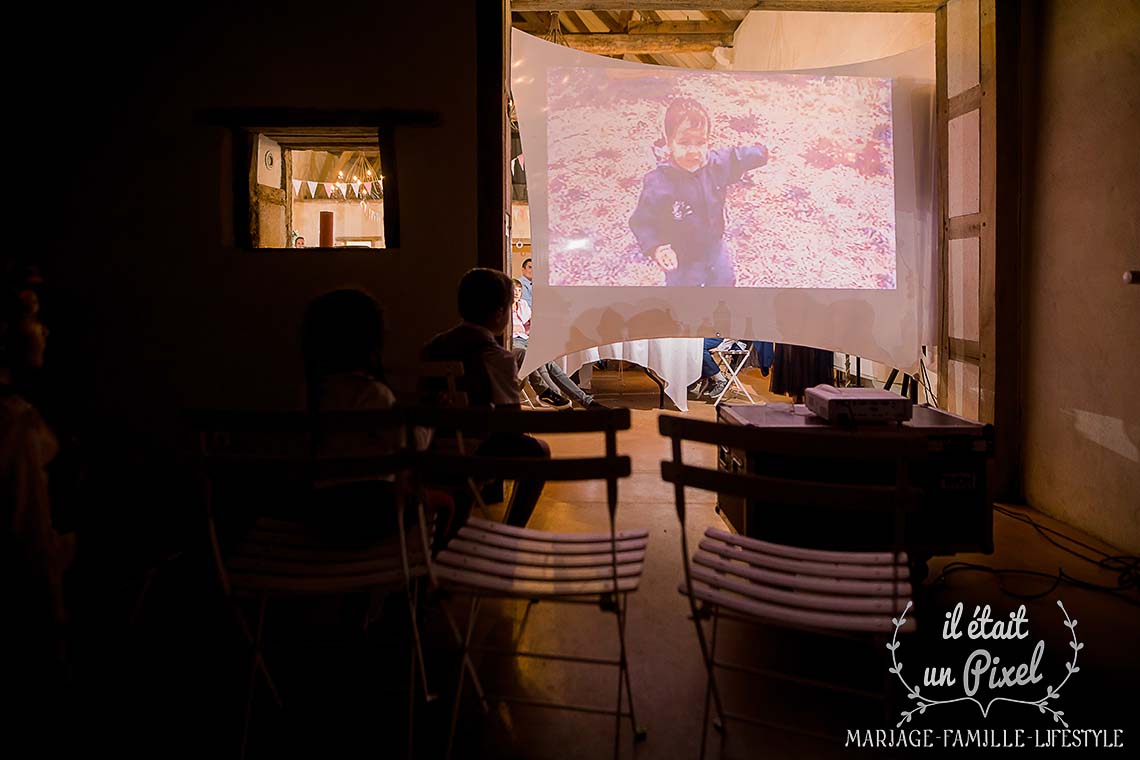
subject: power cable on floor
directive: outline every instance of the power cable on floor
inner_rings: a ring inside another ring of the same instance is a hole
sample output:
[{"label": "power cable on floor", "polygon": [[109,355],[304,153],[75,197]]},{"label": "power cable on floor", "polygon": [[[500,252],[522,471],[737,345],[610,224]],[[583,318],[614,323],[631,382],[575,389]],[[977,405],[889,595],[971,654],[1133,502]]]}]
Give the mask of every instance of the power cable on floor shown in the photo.
[{"label": "power cable on floor", "polygon": [[[1037,570],[1009,568],[997,568],[970,562],[952,562],[945,566],[933,584],[945,583],[947,577],[960,572],[984,572],[994,576],[1002,593],[1017,599],[1028,600],[1045,597],[1053,592],[1063,583],[1087,590],[1105,592],[1136,606],[1140,606],[1140,599],[1133,592],[1140,588],[1140,557],[1133,555],[1111,555],[1057,530],[1042,525],[1026,515],[995,504],[995,511],[1007,517],[1029,525],[1034,528],[1041,537],[1058,548],[1102,569],[1118,573],[1116,586],[1087,581],[1071,575],[1061,566],[1055,574]],[[1011,577],[1034,578],[1052,581],[1050,586],[1043,591],[1032,593],[1019,592],[1006,586],[1005,579]],[[1058,536],[1070,543],[1085,549],[1100,557],[1090,556],[1060,543],[1049,534]]]}]

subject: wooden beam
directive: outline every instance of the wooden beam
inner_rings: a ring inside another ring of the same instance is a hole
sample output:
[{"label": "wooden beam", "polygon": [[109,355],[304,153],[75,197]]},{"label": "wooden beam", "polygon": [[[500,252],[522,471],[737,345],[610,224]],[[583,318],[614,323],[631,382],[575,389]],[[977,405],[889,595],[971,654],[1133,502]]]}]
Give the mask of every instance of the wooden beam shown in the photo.
[{"label": "wooden beam", "polygon": [[976,238],[980,236],[983,223],[981,213],[952,217],[948,221],[947,231],[946,235],[949,240]]},{"label": "wooden beam", "polygon": [[949,339],[949,359],[956,361],[967,363],[978,364],[981,358],[981,345],[979,341],[975,341],[951,337]]},{"label": "wooden beam", "polygon": [[737,21],[666,21],[655,23],[645,23],[630,25],[629,34],[694,34],[698,33],[713,34],[733,34],[741,22]]},{"label": "wooden beam", "polygon": [[944,409],[951,410],[948,377],[949,368],[948,253],[948,142],[947,35],[947,12],[944,7],[935,11],[936,49],[936,139],[938,147],[938,178],[937,193],[939,218],[941,222],[938,226],[938,289],[939,331],[937,361],[937,397]]},{"label": "wooden beam", "polygon": [[615,12],[597,11],[593,13],[602,23],[606,25],[607,29],[610,33],[627,33],[626,23],[624,25],[618,17],[619,14]]},{"label": "wooden beam", "polygon": [[[946,0],[716,0],[717,10],[728,11],[743,11],[766,10],[791,11],[880,12],[933,12],[945,4]],[[705,11],[713,3],[708,0],[512,0],[511,7],[514,11],[621,10]]]},{"label": "wooden beam", "polygon": [[604,55],[632,53],[639,54],[709,52],[718,47],[731,47],[733,43],[733,34],[689,34],[659,35],[637,34],[567,34],[562,38],[568,46],[587,52]]},{"label": "wooden beam", "polygon": [[560,13],[559,17],[567,33],[575,33],[588,34],[592,33],[586,22],[575,11],[567,11]]},{"label": "wooden beam", "polygon": [[975,85],[975,86],[950,98],[949,105],[948,119],[952,120],[956,118],[979,108],[981,101],[981,85]]},{"label": "wooden beam", "polygon": [[1024,498],[1021,469],[1023,437],[1023,401],[1022,354],[1024,337],[1021,326],[1024,280],[1021,268],[1023,246],[1022,159],[1022,116],[1020,95],[1025,84],[1034,80],[1030,57],[1023,55],[1021,44],[1022,14],[1032,13],[1031,4],[999,3],[995,6],[995,71],[993,101],[996,106],[994,227],[996,327],[994,348],[998,364],[995,380],[994,430],[1005,430],[1005,435],[995,437],[993,493],[999,499]]},{"label": "wooden beam", "polygon": [[[996,34],[996,0],[979,0],[979,51],[981,100],[980,109],[980,209],[983,225],[980,236],[979,257],[979,328],[981,346],[979,420],[986,423],[994,423],[997,387],[996,324],[996,277],[998,253],[996,246],[996,171],[997,167]],[[1018,435],[1014,430],[1004,430],[1003,435]]]}]

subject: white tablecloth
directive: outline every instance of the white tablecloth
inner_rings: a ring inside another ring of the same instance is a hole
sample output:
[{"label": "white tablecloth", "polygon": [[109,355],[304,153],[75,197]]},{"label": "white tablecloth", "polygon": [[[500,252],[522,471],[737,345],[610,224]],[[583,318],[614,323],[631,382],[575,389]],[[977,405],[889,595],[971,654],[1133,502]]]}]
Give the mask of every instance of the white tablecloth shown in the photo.
[{"label": "white tablecloth", "polygon": [[651,369],[666,382],[665,392],[681,411],[687,411],[687,387],[700,379],[704,338],[661,338],[623,342],[588,349],[570,354],[558,360],[569,375],[584,365],[603,359],[620,359]]}]

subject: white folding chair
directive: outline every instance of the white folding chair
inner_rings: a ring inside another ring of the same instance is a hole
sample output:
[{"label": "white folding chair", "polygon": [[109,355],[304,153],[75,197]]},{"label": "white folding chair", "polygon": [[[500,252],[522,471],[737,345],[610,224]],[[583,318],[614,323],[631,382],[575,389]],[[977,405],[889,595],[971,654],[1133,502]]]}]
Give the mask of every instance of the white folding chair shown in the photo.
[{"label": "white folding chair", "polygon": [[[926,456],[926,440],[898,428],[895,434],[858,437],[829,427],[797,430],[738,427],[666,415],[659,418],[660,432],[672,440],[672,461],[662,461],[663,479],[674,484],[685,576],[678,590],[688,598],[707,675],[700,757],[705,753],[710,702],[715,705],[717,730],[724,734],[726,719],[765,725],[817,736],[810,731],[725,710],[717,683],[717,669],[740,672],[873,697],[884,695],[716,659],[717,634],[721,620],[778,626],[839,636],[869,636],[880,645],[895,631],[907,634],[915,629],[914,617],[903,617],[911,605],[911,587],[907,554],[903,549],[905,516],[921,502],[921,490],[910,484],[910,467]],[[886,550],[872,551],[824,550],[751,538],[710,527],[690,559],[685,530],[685,487],[757,500],[780,509],[840,508],[892,517],[893,535],[881,538]],[[857,460],[865,463],[859,482],[846,482],[829,472],[830,479],[800,480],[795,474],[775,476],[734,473],[686,465],[682,458],[683,442],[713,444],[806,463],[809,471],[820,459]],[[878,465],[881,481],[869,485],[865,473]],[[711,621],[711,632],[705,632],[704,621]]]},{"label": "white folding chair", "polygon": [[[421,461],[424,471],[459,476],[482,475],[514,480],[570,481],[599,479],[606,480],[609,532],[589,534],[558,533],[522,528],[471,517],[431,564],[432,578],[449,592],[471,596],[467,632],[460,640],[462,657],[450,727],[447,755],[451,754],[465,680],[469,677],[485,713],[491,700],[611,715],[615,718],[614,755],[619,753],[622,719],[629,718],[635,742],[644,739],[647,733],[636,722],[627,655],[626,632],[628,595],[639,587],[648,539],[648,530],[615,531],[618,479],[630,475],[630,458],[616,455],[616,432],[630,428],[629,409],[602,409],[538,415],[517,410],[443,410],[426,417],[431,425],[461,429],[471,434],[515,434],[604,433],[606,454],[602,457],[547,459],[489,456],[461,457],[431,454]],[[532,651],[482,649],[471,644],[482,599],[505,598],[595,606],[616,616],[619,651],[618,659]],[[618,671],[616,706],[610,707],[558,703],[521,696],[492,696],[485,693],[469,654],[480,651],[491,654],[565,661],[615,667]]]},{"label": "white folding chair", "polygon": [[[304,595],[341,595],[359,592],[405,592],[411,615],[412,641],[407,756],[412,757],[412,733],[417,675],[426,700],[431,701],[418,626],[418,580],[426,575],[432,526],[418,503],[416,525],[406,525],[404,494],[413,494],[407,477],[413,453],[406,450],[407,431],[404,412],[388,411],[321,414],[194,412],[193,424],[198,435],[204,504],[213,559],[223,592],[250,647],[251,660],[240,752],[244,756],[248,740],[257,677],[259,672],[279,707],[281,699],[262,652],[266,609],[271,598]],[[252,528],[233,541],[223,541],[214,504],[218,493],[238,484],[267,501],[263,488],[309,495],[324,485],[383,480],[392,478],[393,503],[375,506],[396,510],[397,531],[391,536],[374,540],[334,540],[304,523],[273,516],[257,516]],[[321,443],[332,436],[385,435],[391,433],[399,448],[394,451],[327,457],[320,455]],[[256,618],[250,622],[240,606],[246,598],[256,602]]]},{"label": "white folding chair", "polygon": [[728,392],[734,389],[745,397],[750,404],[755,403],[748,389],[740,379],[739,374],[747,360],[750,350],[749,348],[740,348],[742,343],[735,341],[724,341],[721,346],[710,349],[710,353],[729,381],[713,401],[714,405],[719,404]]}]

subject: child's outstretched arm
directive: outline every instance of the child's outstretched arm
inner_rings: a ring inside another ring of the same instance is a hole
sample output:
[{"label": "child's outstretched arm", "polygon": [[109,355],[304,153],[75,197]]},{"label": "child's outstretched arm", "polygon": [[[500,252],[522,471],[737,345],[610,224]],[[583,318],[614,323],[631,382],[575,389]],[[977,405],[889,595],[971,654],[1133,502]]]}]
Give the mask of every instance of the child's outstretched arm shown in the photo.
[{"label": "child's outstretched arm", "polygon": [[769,157],[767,148],[762,145],[715,150],[710,152],[710,165],[714,167],[721,183],[726,184],[739,181],[747,171],[764,166],[767,162]]}]

